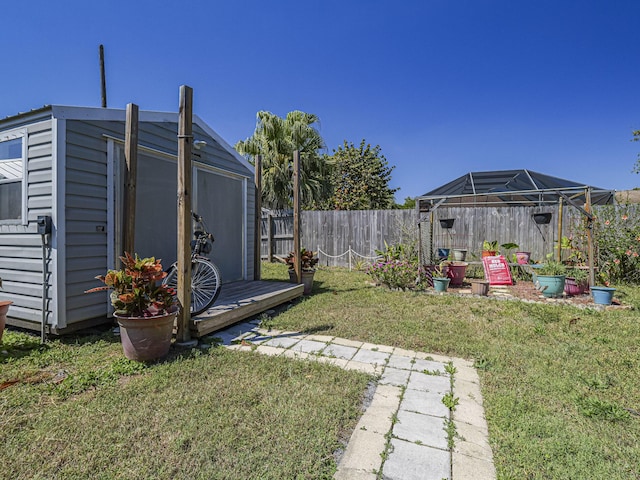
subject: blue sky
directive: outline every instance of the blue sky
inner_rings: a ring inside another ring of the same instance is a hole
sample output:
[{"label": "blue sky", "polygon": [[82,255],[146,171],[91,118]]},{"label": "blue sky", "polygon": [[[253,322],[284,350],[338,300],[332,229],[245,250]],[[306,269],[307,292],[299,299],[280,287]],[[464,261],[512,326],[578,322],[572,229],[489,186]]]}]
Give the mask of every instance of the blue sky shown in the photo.
[{"label": "blue sky", "polygon": [[105,45],[109,107],[122,108],[132,101],[144,110],[177,111],[180,84],[194,87],[194,111],[231,144],[252,134],[257,110],[268,110],[282,116],[295,108],[319,115],[328,154],[345,140],[358,144],[362,138],[379,145],[390,164],[395,166],[391,186],[400,188],[396,199],[419,195],[470,171],[524,168],[605,188],[624,189],[640,187],[640,175],[631,173],[640,145],[631,141],[631,130],[640,129],[640,64],[638,60],[640,4],[639,0],[457,0],[421,0],[227,1],[111,0],[107,2],[35,0],[3,3],[0,36],[4,59],[0,79],[0,118],[49,104],[100,106],[99,44]]}]

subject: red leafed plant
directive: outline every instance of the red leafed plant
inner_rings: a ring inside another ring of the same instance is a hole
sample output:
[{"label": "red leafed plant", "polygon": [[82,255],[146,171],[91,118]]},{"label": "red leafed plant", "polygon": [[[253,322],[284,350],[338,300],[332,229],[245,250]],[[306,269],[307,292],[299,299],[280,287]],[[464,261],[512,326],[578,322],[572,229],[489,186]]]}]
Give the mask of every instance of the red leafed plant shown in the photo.
[{"label": "red leafed plant", "polygon": [[174,311],[175,297],[175,290],[162,284],[162,280],[167,274],[163,270],[160,260],[153,257],[145,258],[139,258],[137,254],[133,256],[126,252],[120,259],[124,268],[117,270],[109,270],[106,275],[95,277],[106,285],[88,290],[84,293],[108,290],[113,290],[110,295],[111,302],[117,315],[133,317],[148,317],[165,314]]},{"label": "red leafed plant", "polygon": [[[315,253],[313,251],[302,248],[300,253],[301,257],[301,265],[302,271],[314,271],[314,269],[319,260]],[[295,252],[290,252],[287,258],[286,257],[286,262],[290,269],[294,269],[295,261]]]}]

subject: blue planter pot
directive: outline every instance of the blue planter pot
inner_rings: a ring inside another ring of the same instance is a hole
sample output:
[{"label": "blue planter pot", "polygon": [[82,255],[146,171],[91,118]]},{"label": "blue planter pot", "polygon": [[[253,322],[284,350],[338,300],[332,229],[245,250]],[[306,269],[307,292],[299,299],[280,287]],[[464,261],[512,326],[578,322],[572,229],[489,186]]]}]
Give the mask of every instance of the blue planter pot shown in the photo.
[{"label": "blue planter pot", "polygon": [[447,290],[450,280],[449,278],[445,278],[435,277],[431,280],[433,280],[433,285],[436,292],[443,292],[447,291]]},{"label": "blue planter pot", "polygon": [[547,275],[537,275],[536,286],[542,293],[546,298],[559,298],[563,296],[566,275],[545,276]]},{"label": "blue planter pot", "polygon": [[595,304],[606,305],[611,305],[614,293],[616,289],[612,287],[605,287],[595,286],[590,288],[590,290]]}]

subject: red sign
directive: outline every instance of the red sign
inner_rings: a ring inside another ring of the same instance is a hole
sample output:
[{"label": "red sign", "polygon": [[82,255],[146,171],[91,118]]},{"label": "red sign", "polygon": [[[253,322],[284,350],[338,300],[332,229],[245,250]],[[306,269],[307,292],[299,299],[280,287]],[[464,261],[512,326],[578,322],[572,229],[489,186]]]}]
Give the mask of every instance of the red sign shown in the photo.
[{"label": "red sign", "polygon": [[490,256],[482,258],[485,276],[491,285],[512,285],[513,283],[509,266],[502,254],[498,256]]}]

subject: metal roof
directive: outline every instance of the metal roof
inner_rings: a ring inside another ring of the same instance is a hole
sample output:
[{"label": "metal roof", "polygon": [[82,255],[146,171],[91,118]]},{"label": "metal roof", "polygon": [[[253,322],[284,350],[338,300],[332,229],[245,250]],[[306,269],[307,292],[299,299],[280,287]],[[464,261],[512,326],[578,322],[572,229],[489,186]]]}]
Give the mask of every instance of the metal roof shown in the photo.
[{"label": "metal roof", "polygon": [[510,205],[527,206],[536,205],[540,206],[558,203],[560,197],[568,198],[583,204],[586,200],[585,191],[590,188],[591,196],[591,203],[595,205],[614,203],[614,191],[591,186],[525,169],[515,170],[487,171],[483,172],[470,172],[417,198],[421,206],[440,204],[463,206],[505,206]]}]

